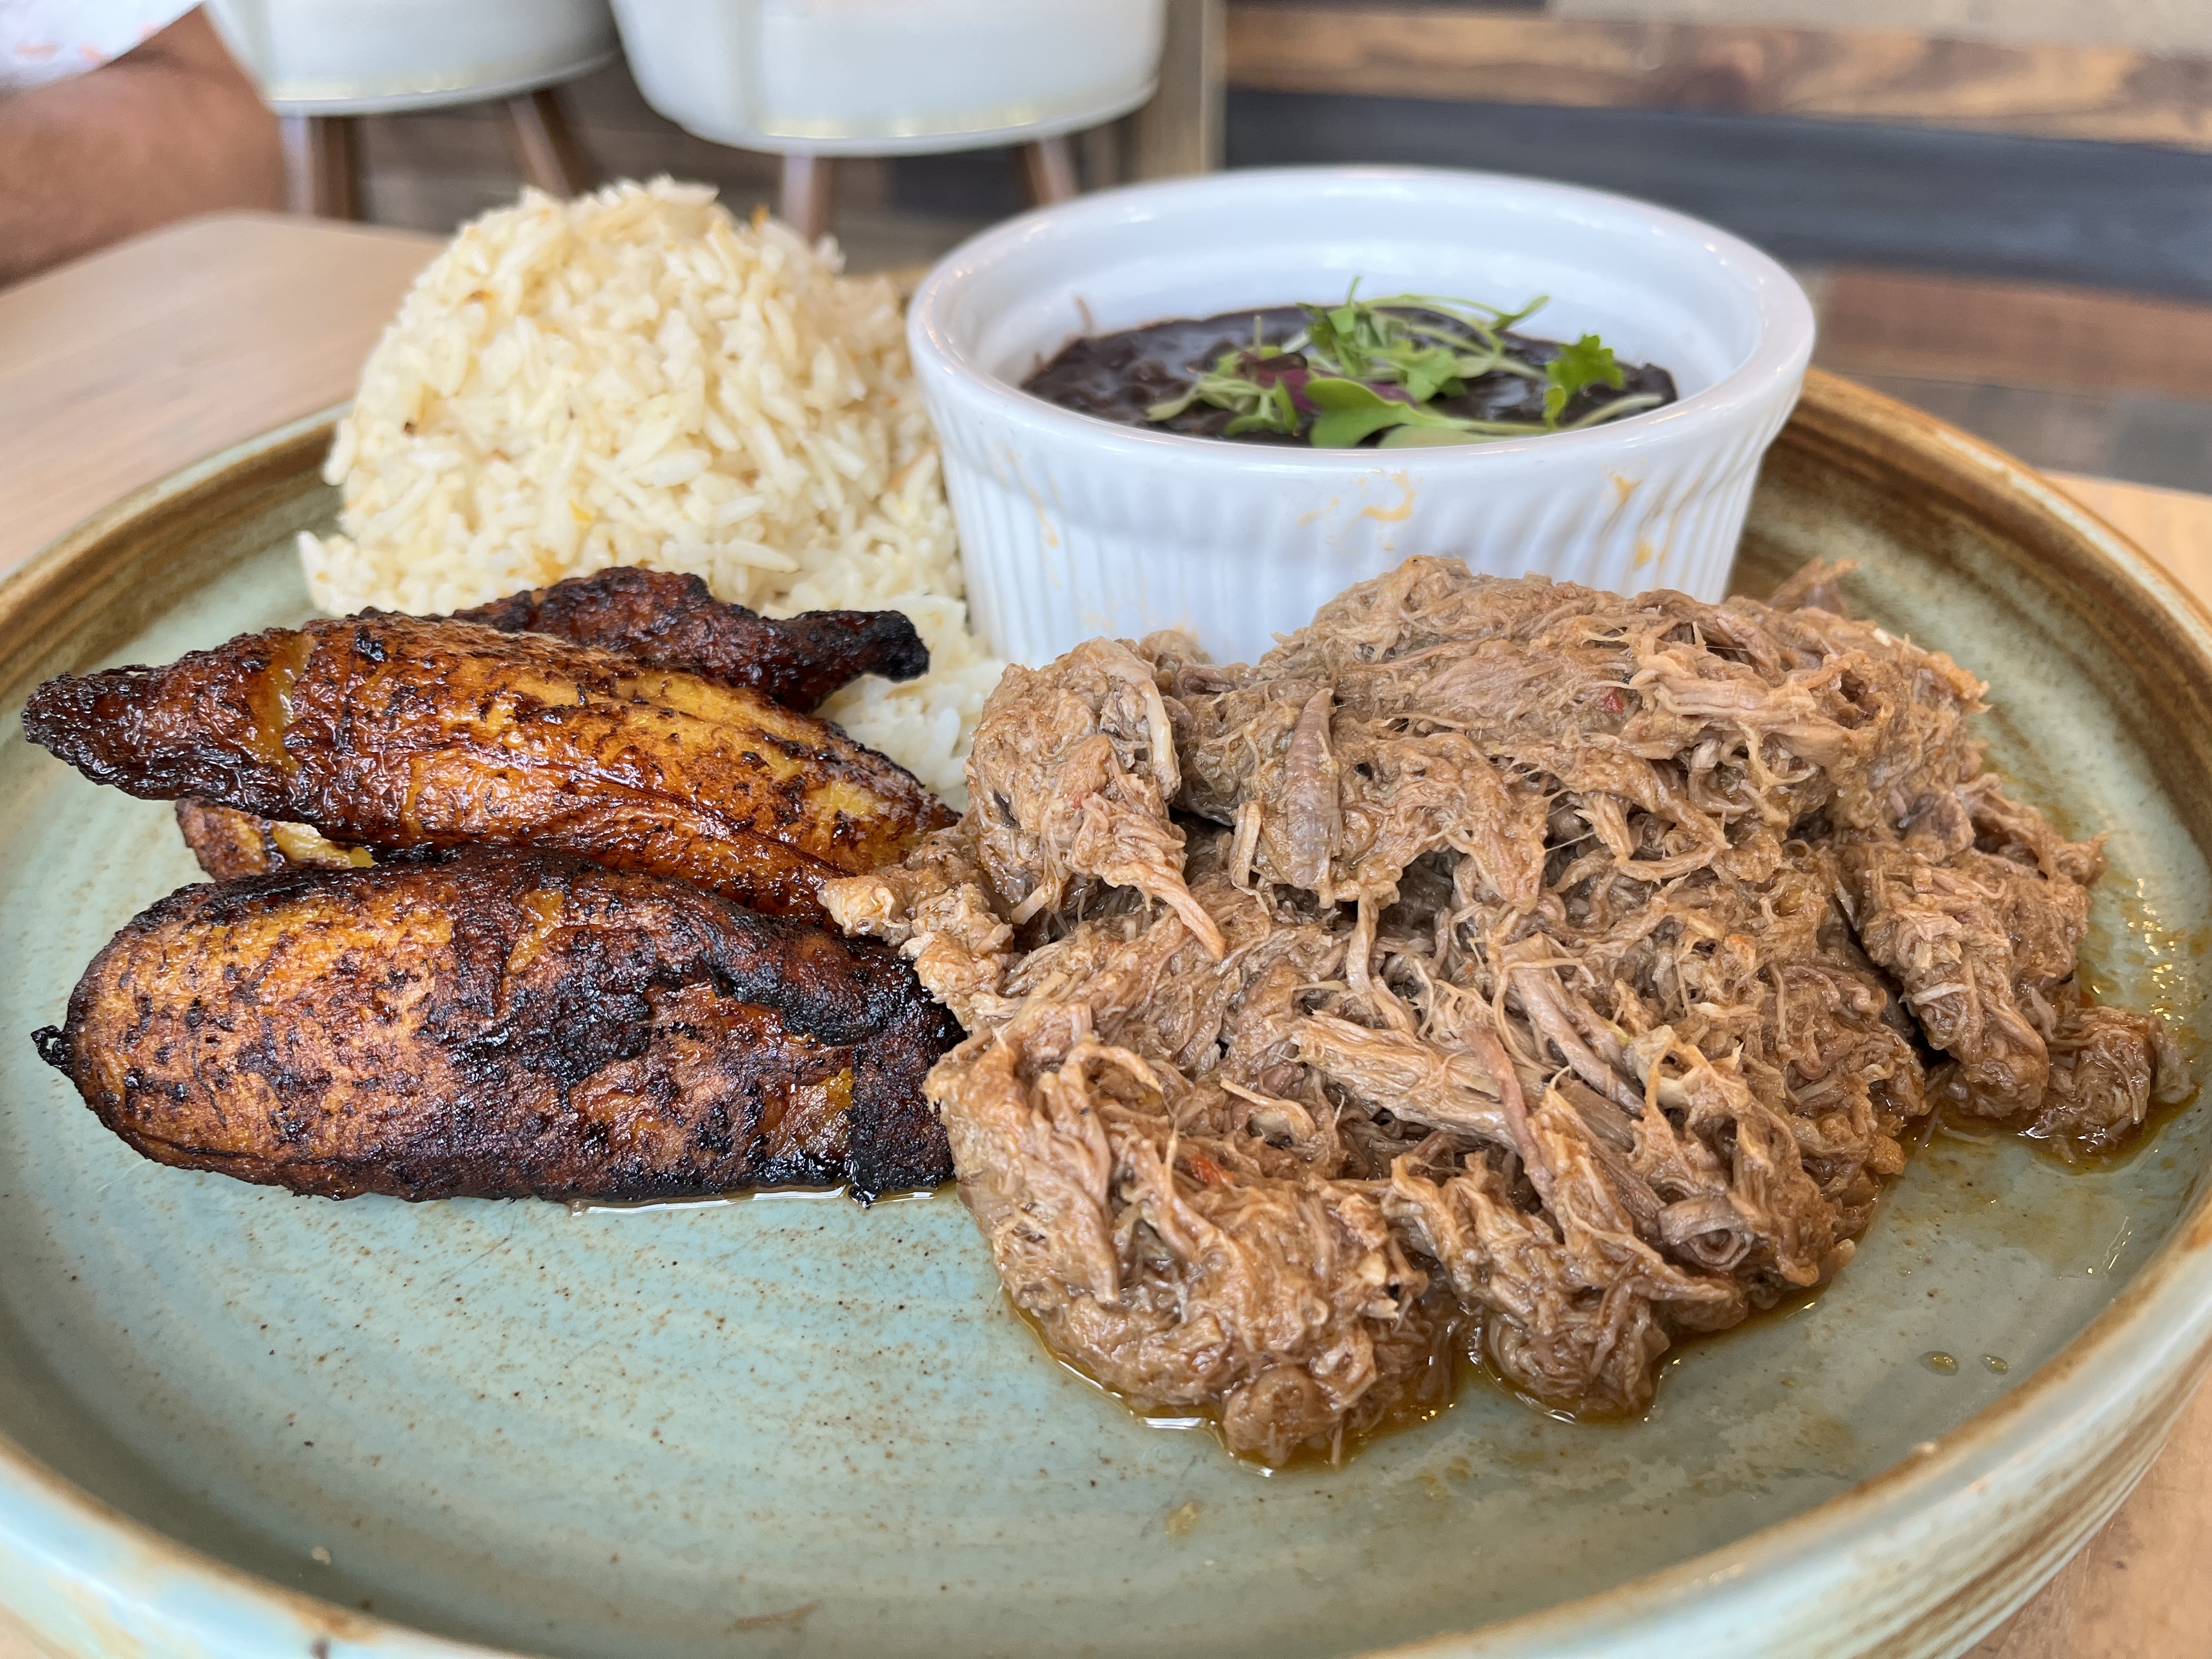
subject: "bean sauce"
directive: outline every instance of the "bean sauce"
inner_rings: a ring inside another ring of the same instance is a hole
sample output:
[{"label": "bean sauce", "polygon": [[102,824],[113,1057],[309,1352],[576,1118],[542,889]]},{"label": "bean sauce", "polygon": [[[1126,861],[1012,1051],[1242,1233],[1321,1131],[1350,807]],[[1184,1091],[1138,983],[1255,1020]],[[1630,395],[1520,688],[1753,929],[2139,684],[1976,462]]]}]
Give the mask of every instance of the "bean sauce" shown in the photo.
[{"label": "bean sauce", "polygon": [[[1174,319],[1110,334],[1076,338],[1022,384],[1024,391],[1060,406],[1129,427],[1223,439],[1233,412],[1199,401],[1164,422],[1152,422],[1146,412],[1156,404],[1181,397],[1223,354],[1252,346],[1256,320],[1261,341],[1280,347],[1304,328],[1305,314],[1295,305],[1226,313],[1201,319]],[[1542,423],[1545,381],[1499,370],[1474,379],[1457,394],[1436,398],[1425,406],[1441,414],[1485,420]],[[1644,395],[1662,404],[1677,400],[1674,381],[1665,368],[1624,362],[1622,387],[1588,386],[1571,398],[1559,419],[1570,423],[1620,398]],[[1508,331],[1500,337],[1514,356],[1540,368],[1563,349],[1559,342]],[[1231,441],[1304,446],[1304,436],[1270,432],[1237,434]]]}]

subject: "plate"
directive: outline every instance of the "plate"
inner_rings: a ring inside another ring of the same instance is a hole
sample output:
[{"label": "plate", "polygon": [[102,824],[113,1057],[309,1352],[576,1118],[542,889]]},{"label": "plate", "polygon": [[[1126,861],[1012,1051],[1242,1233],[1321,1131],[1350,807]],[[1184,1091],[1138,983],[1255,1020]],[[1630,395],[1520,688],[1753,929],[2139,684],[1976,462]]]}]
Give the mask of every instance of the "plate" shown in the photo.
[{"label": "plate", "polygon": [[[738,1655],[1306,1655],[1417,1645],[1432,1654],[1920,1655],[1956,1651],[2023,1599],[2119,1502],[2212,1356],[2212,1109],[2186,1108],[2123,1161],[2069,1172],[2015,1140],[1936,1140],[1913,1161],[1850,1269],[1812,1304],[1680,1352],[1644,1423],[1578,1427],[1474,1384],[1438,1420],[1380,1441],[1349,1463],[1264,1475],[1229,1460],[1203,1430],[1146,1425],[1048,1358],[998,1294],[985,1245],[951,1194],[869,1209],[821,1196],[579,1213],[552,1204],[311,1200],[143,1163],[101,1127],[27,1043],[114,927],[195,872],[163,807],[93,787],[23,741],[15,711],[47,673],[168,656],[309,613],[289,539],[331,520],[337,498],[317,477],[328,416],[287,428],[137,495],[51,549],[0,593],[0,1605],[61,1655],[421,1656],[490,1649],[585,1659]],[[1996,758],[2069,832],[2112,831],[2087,957],[2104,992],[2170,1010],[2200,1035],[2212,904],[2212,622],[2145,557],[2032,473],[1964,436],[1846,383],[1820,375],[1765,466],[1737,578],[1755,592],[1813,553],[1859,560],[1850,596],[1887,625],[1942,644],[1995,684]]]}]

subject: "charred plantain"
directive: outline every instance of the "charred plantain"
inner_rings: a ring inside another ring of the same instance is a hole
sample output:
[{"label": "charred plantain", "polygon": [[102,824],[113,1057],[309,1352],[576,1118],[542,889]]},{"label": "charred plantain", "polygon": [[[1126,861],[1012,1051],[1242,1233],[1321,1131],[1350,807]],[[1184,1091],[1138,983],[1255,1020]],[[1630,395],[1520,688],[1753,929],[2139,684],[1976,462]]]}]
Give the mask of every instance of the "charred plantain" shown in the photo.
[{"label": "charred plantain", "polygon": [[[616,567],[455,613],[454,618],[509,633],[533,632],[621,654],[651,665],[690,672],[721,684],[748,687],[786,707],[805,712],[854,678],[872,673],[898,681],[927,672],[930,656],[910,620],[899,611],[817,611],[775,620],[714,599],[700,577],[629,567]],[[331,867],[371,861],[366,851],[328,841],[304,825],[282,823],[198,797],[178,801],[179,828],[205,874],[222,881],[301,863]]]},{"label": "charred plantain", "polygon": [[752,692],[575,644],[455,621],[372,615],[249,635],[160,668],[131,667],[46,682],[25,708],[26,733],[94,780],[152,799],[197,796],[244,812],[305,823],[335,842],[395,850],[486,843],[563,848],[611,866],[683,876],[766,911],[819,919],[818,884],[886,863],[951,816],[909,774],[829,726]]},{"label": "charred plantain", "polygon": [[175,803],[175,814],[181,836],[203,871],[214,880],[228,881],[295,865],[328,868],[363,867],[374,861],[367,850],[330,842],[303,824],[276,822],[196,797],[184,797]]},{"label": "charred plantain", "polygon": [[339,870],[303,868],[178,891],[136,918],[93,961],[70,998],[66,1025],[34,1039],[110,1128],[153,1160],[323,1195],[525,1196],[635,1201],[777,1186],[848,1186],[858,1197],[938,1184],[951,1172],[944,1135],[922,1094],[925,1074],[960,1032],[891,951],[749,911],[678,880],[604,869],[560,853],[475,848],[435,862]]},{"label": "charred plantain", "polygon": [[809,611],[781,619],[764,617],[741,605],[715,600],[700,577],[630,567],[617,567],[457,612],[454,620],[475,622],[505,632],[537,632],[752,690],[786,707],[805,713],[857,677],[873,673],[896,682],[927,672],[930,654],[908,617],[898,611]]}]

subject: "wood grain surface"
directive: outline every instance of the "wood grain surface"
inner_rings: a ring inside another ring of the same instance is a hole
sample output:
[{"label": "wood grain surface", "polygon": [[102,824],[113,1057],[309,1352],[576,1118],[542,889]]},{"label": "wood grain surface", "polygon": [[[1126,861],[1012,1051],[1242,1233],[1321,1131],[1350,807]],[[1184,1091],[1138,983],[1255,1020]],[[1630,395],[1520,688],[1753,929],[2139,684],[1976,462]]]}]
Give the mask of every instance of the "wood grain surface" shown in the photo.
[{"label": "wood grain surface", "polygon": [[2083,393],[2135,392],[2182,400],[2201,400],[2212,383],[2212,305],[2108,291],[1930,272],[1832,266],[1818,281],[1819,349],[1821,364],[1850,375],[1889,375]]},{"label": "wood grain surface", "polygon": [[[0,294],[0,573],[82,517],[182,465],[349,394],[361,362],[437,243],[419,236],[251,215],[190,221]],[[1974,1650],[1976,1659],[2200,1659],[2212,1646],[2212,1389],[2199,1395],[2160,1460],[2113,1522],[2021,1613]],[[2061,476],[2065,489],[2154,554],[2200,597],[2212,603],[2212,496]],[[33,1659],[38,1652],[0,1608],[0,1659]]]},{"label": "wood grain surface", "polygon": [[273,425],[350,397],[363,359],[440,240],[419,234],[257,213],[187,220],[0,293],[0,569],[10,568],[46,542],[125,494]]},{"label": "wood grain surface", "polygon": [[1258,89],[1577,106],[1672,108],[1915,123],[1961,129],[2212,149],[2212,59],[2157,56],[2129,48],[1936,40],[1912,33],[1702,23],[1583,21],[1448,5],[1261,4],[1248,0],[1231,9],[1227,33],[1229,82]]},{"label": "wood grain surface", "polygon": [[[1850,0],[1848,15],[1856,27],[1911,31],[1951,39],[1991,40],[2007,44],[2057,43],[2130,46],[2166,53],[2212,55],[2212,13],[2194,0],[2005,0],[1993,6],[1989,0]],[[1822,28],[1833,25],[1846,10],[1834,0],[1540,0],[1547,14],[1573,19],[1774,24]]]}]

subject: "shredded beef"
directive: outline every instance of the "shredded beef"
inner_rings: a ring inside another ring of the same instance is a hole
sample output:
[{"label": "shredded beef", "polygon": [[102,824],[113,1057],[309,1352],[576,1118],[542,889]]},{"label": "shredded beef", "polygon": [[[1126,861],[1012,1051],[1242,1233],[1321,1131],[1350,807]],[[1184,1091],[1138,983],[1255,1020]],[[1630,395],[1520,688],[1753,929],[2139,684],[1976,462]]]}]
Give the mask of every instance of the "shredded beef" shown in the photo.
[{"label": "shredded beef", "polygon": [[1843,615],[1833,569],[1810,568],[1774,604],[1609,594],[1423,558],[1347,592],[1255,665],[1212,665],[1181,635],[1087,644],[1042,671],[1011,670],[986,708],[969,769],[971,811],[897,866],[833,885],[826,901],[843,926],[896,944],[971,1035],[930,1077],[963,1186],[1010,1293],[1059,1352],[1139,1406],[1212,1411],[1233,1450],[1277,1463],[1304,1447],[1331,1452],[1437,1391],[1444,1353],[1465,1344],[1532,1401],[1579,1413],[1640,1412],[1669,1346],[1827,1281],[1850,1258],[1915,1127],[1939,1103],[2014,1122],[2075,1153],[2112,1147],[2190,1082],[2159,1019],[2087,1005],[2074,971],[2100,855],[2007,796],[1966,726],[1984,688],[1951,660]]}]

